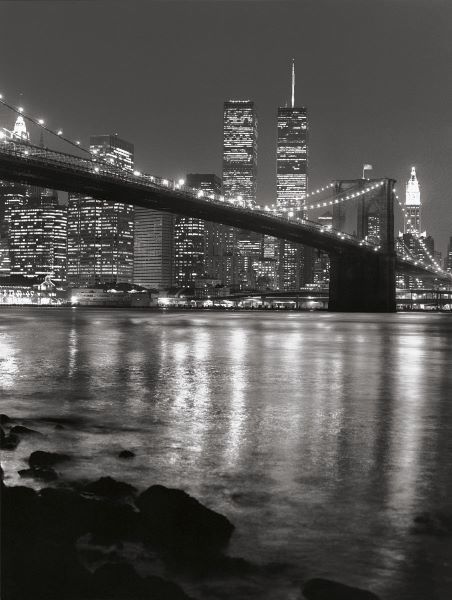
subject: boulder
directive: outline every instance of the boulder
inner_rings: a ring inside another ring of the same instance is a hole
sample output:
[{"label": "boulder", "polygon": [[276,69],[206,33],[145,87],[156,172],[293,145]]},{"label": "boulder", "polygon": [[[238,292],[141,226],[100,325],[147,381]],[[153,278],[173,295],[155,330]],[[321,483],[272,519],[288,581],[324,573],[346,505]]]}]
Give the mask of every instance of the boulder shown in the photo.
[{"label": "boulder", "polygon": [[115,500],[116,499],[133,496],[137,491],[135,487],[126,483],[118,481],[108,476],[106,477],[102,477],[96,481],[87,484],[83,489],[83,491],[103,497]]},{"label": "boulder", "polygon": [[18,445],[20,441],[19,437],[15,434],[13,433],[8,434],[10,435],[4,435],[2,438],[0,435],[0,448],[6,450],[15,450]]},{"label": "boulder", "polygon": [[9,418],[6,414],[0,413],[0,424],[10,423],[11,421],[10,416]]},{"label": "boulder", "polygon": [[25,478],[32,478],[48,482],[58,479],[58,475],[53,468],[49,467],[37,467],[32,469],[25,469],[18,471],[20,477]]},{"label": "boulder", "polygon": [[122,459],[130,459],[135,457],[136,456],[134,452],[128,450],[124,450],[120,452],[119,451],[118,457]]},{"label": "boulder", "polygon": [[96,598],[146,600],[189,600],[189,598],[178,585],[169,582],[157,576],[142,578],[138,575],[133,567],[126,563],[118,562],[103,565],[94,572],[89,591],[94,594]]},{"label": "boulder", "polygon": [[19,434],[26,435],[43,435],[37,431],[21,425],[16,425],[11,428],[10,433],[16,434],[21,435]]},{"label": "boulder", "polygon": [[140,511],[147,534],[151,540],[168,547],[175,551],[184,553],[203,552],[207,550],[219,550],[227,544],[233,531],[234,527],[226,517],[204,506],[182,490],[167,488],[160,485],[155,485],[150,487],[137,498],[136,504]]},{"label": "boulder", "polygon": [[331,580],[319,578],[314,578],[307,581],[302,590],[304,597],[308,600],[379,600],[378,596],[371,592],[350,586]]},{"label": "boulder", "polygon": [[413,532],[419,534],[439,536],[445,536],[452,535],[452,516],[439,511],[434,512],[428,512],[422,513],[414,518],[415,527]]},{"label": "boulder", "polygon": [[42,467],[49,467],[53,466],[58,463],[70,460],[69,456],[65,454],[52,452],[42,451],[37,451],[31,452],[31,454],[28,460],[29,465],[31,468]]}]

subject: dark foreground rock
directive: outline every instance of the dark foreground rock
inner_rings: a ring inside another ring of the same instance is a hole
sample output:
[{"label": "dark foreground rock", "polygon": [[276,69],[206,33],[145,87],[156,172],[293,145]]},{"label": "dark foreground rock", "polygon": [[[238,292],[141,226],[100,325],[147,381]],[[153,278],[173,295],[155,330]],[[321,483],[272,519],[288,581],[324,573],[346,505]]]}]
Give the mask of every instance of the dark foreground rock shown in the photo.
[{"label": "dark foreground rock", "polygon": [[114,538],[123,539],[132,534],[139,535],[138,512],[129,506],[102,500],[90,499],[73,490],[47,488],[38,493],[26,487],[5,487],[2,481],[1,521],[2,573],[1,594],[2,600],[82,600],[106,598],[129,600],[189,600],[187,596],[179,586],[157,577],[142,578],[127,564],[106,564],[92,574],[81,564],[76,547],[76,540],[87,532],[100,537],[104,536],[107,544]]},{"label": "dark foreground rock", "polygon": [[42,435],[41,433],[35,430],[34,430],[22,425],[16,425],[11,428],[10,433],[16,434],[19,435]]},{"label": "dark foreground rock", "polygon": [[43,481],[49,482],[54,481],[58,479],[58,475],[53,468],[49,467],[39,467],[31,469],[24,469],[17,472],[23,478],[31,478]]},{"label": "dark foreground rock", "polygon": [[133,497],[137,491],[135,487],[126,483],[118,481],[108,476],[107,477],[103,477],[94,482],[88,483],[83,489],[83,491],[102,497],[114,499],[129,497]]},{"label": "dark foreground rock", "polygon": [[20,438],[14,433],[10,433],[7,436],[2,429],[3,434],[0,434],[0,448],[4,450],[15,450],[20,442]]},{"label": "dark foreground rock", "polygon": [[46,467],[51,467],[59,463],[64,462],[70,460],[70,456],[60,453],[41,451],[38,450],[31,453],[31,454],[28,460],[29,465],[31,468]]},{"label": "dark foreground rock", "polygon": [[226,517],[204,506],[182,490],[167,488],[160,485],[155,485],[150,487],[137,498],[136,503],[141,513],[147,534],[151,539],[179,552],[186,553],[203,552],[207,550],[219,551],[226,545],[232,534],[234,527]]},{"label": "dark foreground rock", "polygon": [[120,452],[119,451],[118,457],[122,459],[131,459],[135,457],[136,456],[134,452],[128,450],[124,450]]},{"label": "dark foreground rock", "polygon": [[125,599],[129,598],[147,600],[187,600],[188,596],[184,593],[180,587],[159,577],[149,577],[143,578],[138,575],[132,566],[126,563],[114,563],[102,566],[94,573],[92,590],[97,598]]},{"label": "dark foreground rock", "polygon": [[435,512],[426,512],[416,516],[414,520],[415,527],[413,529],[413,533],[427,535],[439,536],[439,537],[452,535],[452,515],[437,511]]},{"label": "dark foreground rock", "polygon": [[319,578],[313,578],[315,579],[308,580],[302,589],[304,597],[308,600],[379,600],[379,597],[372,592],[353,587],[331,580]]},{"label": "dark foreground rock", "polygon": [[0,424],[3,424],[11,422],[11,418],[5,414],[1,413],[0,414]]}]

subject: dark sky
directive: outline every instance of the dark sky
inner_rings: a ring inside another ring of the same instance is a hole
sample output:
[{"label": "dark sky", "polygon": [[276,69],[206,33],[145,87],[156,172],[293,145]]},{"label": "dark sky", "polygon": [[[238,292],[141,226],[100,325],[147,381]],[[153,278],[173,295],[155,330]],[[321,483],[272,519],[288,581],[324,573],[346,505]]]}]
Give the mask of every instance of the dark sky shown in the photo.
[{"label": "dark sky", "polygon": [[290,57],[296,57],[296,103],[308,106],[310,125],[310,189],[337,178],[359,178],[363,162],[374,164],[374,176],[396,177],[402,196],[411,165],[417,166],[424,209],[423,223],[443,253],[452,230],[452,0],[224,0],[24,1],[0,2],[0,90],[12,103],[22,103],[27,110],[73,137],[86,140],[90,134],[115,132],[135,144],[137,168],[163,176],[180,177],[189,172],[221,172],[222,132],[222,106],[225,99],[253,99],[259,116],[258,199],[261,204],[273,202],[275,195],[276,110],[290,98]]}]

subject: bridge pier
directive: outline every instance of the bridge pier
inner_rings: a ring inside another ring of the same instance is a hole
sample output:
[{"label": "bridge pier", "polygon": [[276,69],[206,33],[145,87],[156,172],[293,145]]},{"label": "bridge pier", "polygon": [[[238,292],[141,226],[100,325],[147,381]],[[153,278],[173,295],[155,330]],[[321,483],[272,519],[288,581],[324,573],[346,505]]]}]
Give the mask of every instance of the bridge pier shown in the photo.
[{"label": "bridge pier", "polygon": [[330,259],[330,284],[329,311],[342,312],[396,312],[395,265],[396,259],[395,254],[382,254],[378,253],[364,257],[356,254],[345,253],[332,255]]}]

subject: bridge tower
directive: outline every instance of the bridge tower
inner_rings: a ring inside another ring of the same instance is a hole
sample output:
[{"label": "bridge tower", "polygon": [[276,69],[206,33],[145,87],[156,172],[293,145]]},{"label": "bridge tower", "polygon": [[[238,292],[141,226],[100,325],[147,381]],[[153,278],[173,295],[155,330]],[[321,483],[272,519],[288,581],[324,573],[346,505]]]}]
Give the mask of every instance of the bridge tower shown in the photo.
[{"label": "bridge tower", "polygon": [[[395,275],[395,267],[396,257],[394,239],[394,191],[395,179],[386,179],[383,186],[355,200],[355,210],[352,216],[348,215],[344,204],[333,205],[333,228],[343,231],[352,228],[351,233],[380,246],[380,251],[364,256],[350,249],[330,254],[330,293],[329,310],[345,312],[396,312]],[[339,195],[352,188],[362,188],[373,182],[362,180],[345,180],[336,182],[336,194]]]}]

